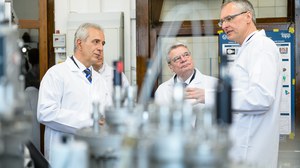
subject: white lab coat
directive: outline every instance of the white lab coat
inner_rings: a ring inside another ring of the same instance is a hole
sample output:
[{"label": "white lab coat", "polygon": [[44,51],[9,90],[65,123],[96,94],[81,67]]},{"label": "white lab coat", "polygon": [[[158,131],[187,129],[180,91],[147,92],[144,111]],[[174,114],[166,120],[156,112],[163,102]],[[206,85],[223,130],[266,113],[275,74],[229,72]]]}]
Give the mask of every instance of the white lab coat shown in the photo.
[{"label": "white lab coat", "polygon": [[[109,89],[112,90],[113,90],[113,69],[114,71],[113,67],[109,66],[108,64],[104,62],[102,67],[98,72],[104,77],[108,84]],[[122,71],[122,87],[125,88],[129,86],[130,85],[128,80],[124,73]]]},{"label": "white lab coat", "polygon": [[265,30],[254,32],[254,35],[250,34],[244,41],[230,70],[233,83],[233,87],[232,98],[233,102],[234,120],[231,131],[231,135],[233,140],[233,146],[229,156],[235,161],[244,161],[255,166],[265,168],[277,168],[277,162],[279,142],[279,115],[282,82],[280,74],[281,74],[280,63],[280,55],[277,47],[275,43],[265,35]]},{"label": "white lab coat", "polygon": [[[55,143],[59,142],[61,135],[66,133],[73,137],[72,135],[79,129],[92,126],[93,122],[92,117],[92,101],[98,101],[103,105],[112,105],[112,96],[103,77],[94,70],[92,72],[92,84],[87,80],[84,73],[74,63],[69,57],[65,62],[55,65],[48,70],[44,76],[41,82],[38,103],[37,117],[38,121],[46,126],[45,131],[45,156],[51,164],[51,152]],[[78,60],[79,67],[83,66]]]},{"label": "white lab coat", "polygon": [[[195,104],[195,100],[187,100],[185,101],[189,102],[194,105],[194,108],[199,108],[197,109],[202,110],[205,108],[211,108],[214,106],[215,102],[215,98],[218,81],[218,79],[210,76],[204,75],[196,68],[195,67],[196,73],[195,77],[187,87],[192,87],[205,89],[205,104],[199,104],[201,103]],[[173,88],[175,84],[174,81],[175,74],[172,78],[162,83],[157,89],[155,93],[155,103],[159,105],[171,105],[172,103]]]}]

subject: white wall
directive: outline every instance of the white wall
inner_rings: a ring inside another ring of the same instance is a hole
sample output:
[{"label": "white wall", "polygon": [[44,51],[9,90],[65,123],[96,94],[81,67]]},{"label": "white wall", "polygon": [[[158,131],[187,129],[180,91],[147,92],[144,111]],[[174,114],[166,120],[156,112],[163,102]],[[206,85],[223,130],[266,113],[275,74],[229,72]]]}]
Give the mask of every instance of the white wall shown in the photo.
[{"label": "white wall", "polygon": [[[136,52],[135,48],[136,48],[135,34],[136,30],[135,25],[136,25],[135,12],[135,0],[75,0],[55,0],[55,30],[60,30],[60,34],[61,33],[67,34],[67,21],[69,13],[89,13],[112,12],[123,12],[124,16],[124,63],[125,67],[124,71],[129,80],[132,84],[136,84]],[[109,36],[109,34],[105,34],[105,36]]]},{"label": "white wall", "polygon": [[[220,10],[223,0],[164,0],[164,4],[163,6],[161,19],[165,21],[170,21],[175,20],[179,21],[184,19],[193,20],[208,20],[219,19]],[[287,0],[250,0],[255,10],[257,18],[276,17],[287,17]],[[180,5],[180,11],[181,15],[175,18],[171,16],[178,14],[179,11],[173,10],[176,5],[177,9]],[[188,3],[191,5],[187,8],[182,8],[182,6],[186,6]]]},{"label": "white wall", "polygon": [[[25,0],[27,1],[21,0],[15,0],[13,1],[12,2],[12,6],[16,16],[16,19],[21,20],[21,19],[30,20],[36,20],[40,17],[38,17],[39,13],[39,8],[35,6],[38,6],[38,0]],[[38,43],[39,39],[38,29],[19,29],[19,37],[21,38],[24,32],[25,32],[29,33],[31,38],[32,42],[37,43]]]},{"label": "white wall", "polygon": [[34,20],[38,19],[39,10],[38,5],[38,0],[12,0],[13,7],[16,14],[19,20],[20,19],[29,19]]}]

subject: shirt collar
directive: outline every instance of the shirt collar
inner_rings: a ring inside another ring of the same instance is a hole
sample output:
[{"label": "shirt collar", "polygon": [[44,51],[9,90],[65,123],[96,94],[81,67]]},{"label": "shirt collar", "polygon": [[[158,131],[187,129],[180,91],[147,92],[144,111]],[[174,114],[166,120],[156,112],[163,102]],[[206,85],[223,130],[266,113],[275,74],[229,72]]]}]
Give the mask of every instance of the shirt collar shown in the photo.
[{"label": "shirt collar", "polygon": [[258,30],[257,30],[253,32],[247,36],[243,43],[244,45],[244,43],[248,43],[253,36],[254,36],[257,31],[258,33]]},{"label": "shirt collar", "polygon": [[101,68],[100,68],[98,72],[101,73],[103,73],[104,72],[106,67],[106,63],[103,62],[103,64]]},{"label": "shirt collar", "polygon": [[183,83],[190,84],[193,80],[195,77],[196,72],[195,68],[192,75],[190,75],[190,77],[188,79],[183,82],[180,78],[179,79],[175,73],[174,79],[174,83],[180,82]]},{"label": "shirt collar", "polygon": [[185,83],[190,84],[193,80],[195,78],[195,74],[196,72],[194,68],[193,74],[185,81]]},{"label": "shirt collar", "polygon": [[[76,63],[76,66],[81,70],[79,71],[84,71],[86,68],[75,56],[72,56],[74,60],[74,63]],[[90,67],[87,68],[89,69],[92,71],[91,65]]]}]

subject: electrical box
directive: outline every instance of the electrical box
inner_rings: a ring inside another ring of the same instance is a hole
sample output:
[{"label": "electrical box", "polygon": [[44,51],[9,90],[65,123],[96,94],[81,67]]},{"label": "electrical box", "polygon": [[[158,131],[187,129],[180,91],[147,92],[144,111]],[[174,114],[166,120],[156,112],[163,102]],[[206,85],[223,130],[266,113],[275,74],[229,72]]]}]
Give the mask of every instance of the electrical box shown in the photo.
[{"label": "electrical box", "polygon": [[57,30],[55,34],[53,34],[53,44],[55,56],[55,63],[57,64],[65,61],[66,59],[66,35],[64,34],[60,34]]}]

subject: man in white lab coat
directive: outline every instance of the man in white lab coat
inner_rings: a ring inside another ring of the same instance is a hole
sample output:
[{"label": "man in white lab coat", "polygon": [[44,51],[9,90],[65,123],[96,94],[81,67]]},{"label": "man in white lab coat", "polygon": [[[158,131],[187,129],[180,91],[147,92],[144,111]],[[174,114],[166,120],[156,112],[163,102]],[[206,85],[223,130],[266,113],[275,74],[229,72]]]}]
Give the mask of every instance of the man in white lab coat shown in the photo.
[{"label": "man in white lab coat", "polygon": [[52,153],[53,146],[60,141],[62,134],[69,134],[71,137],[79,129],[86,127],[92,126],[93,122],[91,117],[92,111],[92,101],[98,101],[104,105],[111,105],[112,101],[111,94],[103,77],[93,70],[92,65],[96,63],[103,51],[104,40],[104,36],[102,28],[95,24],[85,23],[80,25],[75,34],[74,43],[74,55],[67,58],[65,62],[55,65],[48,70],[44,76],[41,82],[38,103],[37,117],[38,121],[46,126],[45,131],[45,156],[51,165],[54,153]]},{"label": "man in white lab coat", "polygon": [[155,93],[155,102],[160,105],[171,105],[172,102],[173,88],[176,83],[183,83],[186,88],[184,89],[185,95],[185,99],[189,102],[195,106],[199,107],[200,109],[207,108],[212,108],[215,102],[215,96],[218,80],[218,79],[213,77],[202,74],[198,69],[194,67],[194,65],[191,53],[186,45],[182,43],[176,43],[169,48],[167,57],[166,57],[169,68],[174,72],[174,76],[170,79],[161,84],[157,89]]},{"label": "man in white lab coat", "polygon": [[230,0],[222,5],[219,24],[227,35],[228,39],[236,42],[241,45],[236,58],[230,70],[230,74],[232,78],[233,86],[232,96],[234,117],[231,133],[233,141],[233,147],[230,156],[233,161],[238,162],[243,161],[256,167],[269,168],[277,168],[277,163],[279,140],[279,111],[282,82],[280,64],[280,55],[277,46],[271,39],[267,37],[264,30],[258,31],[256,27],[255,14],[252,4],[246,0]]}]

